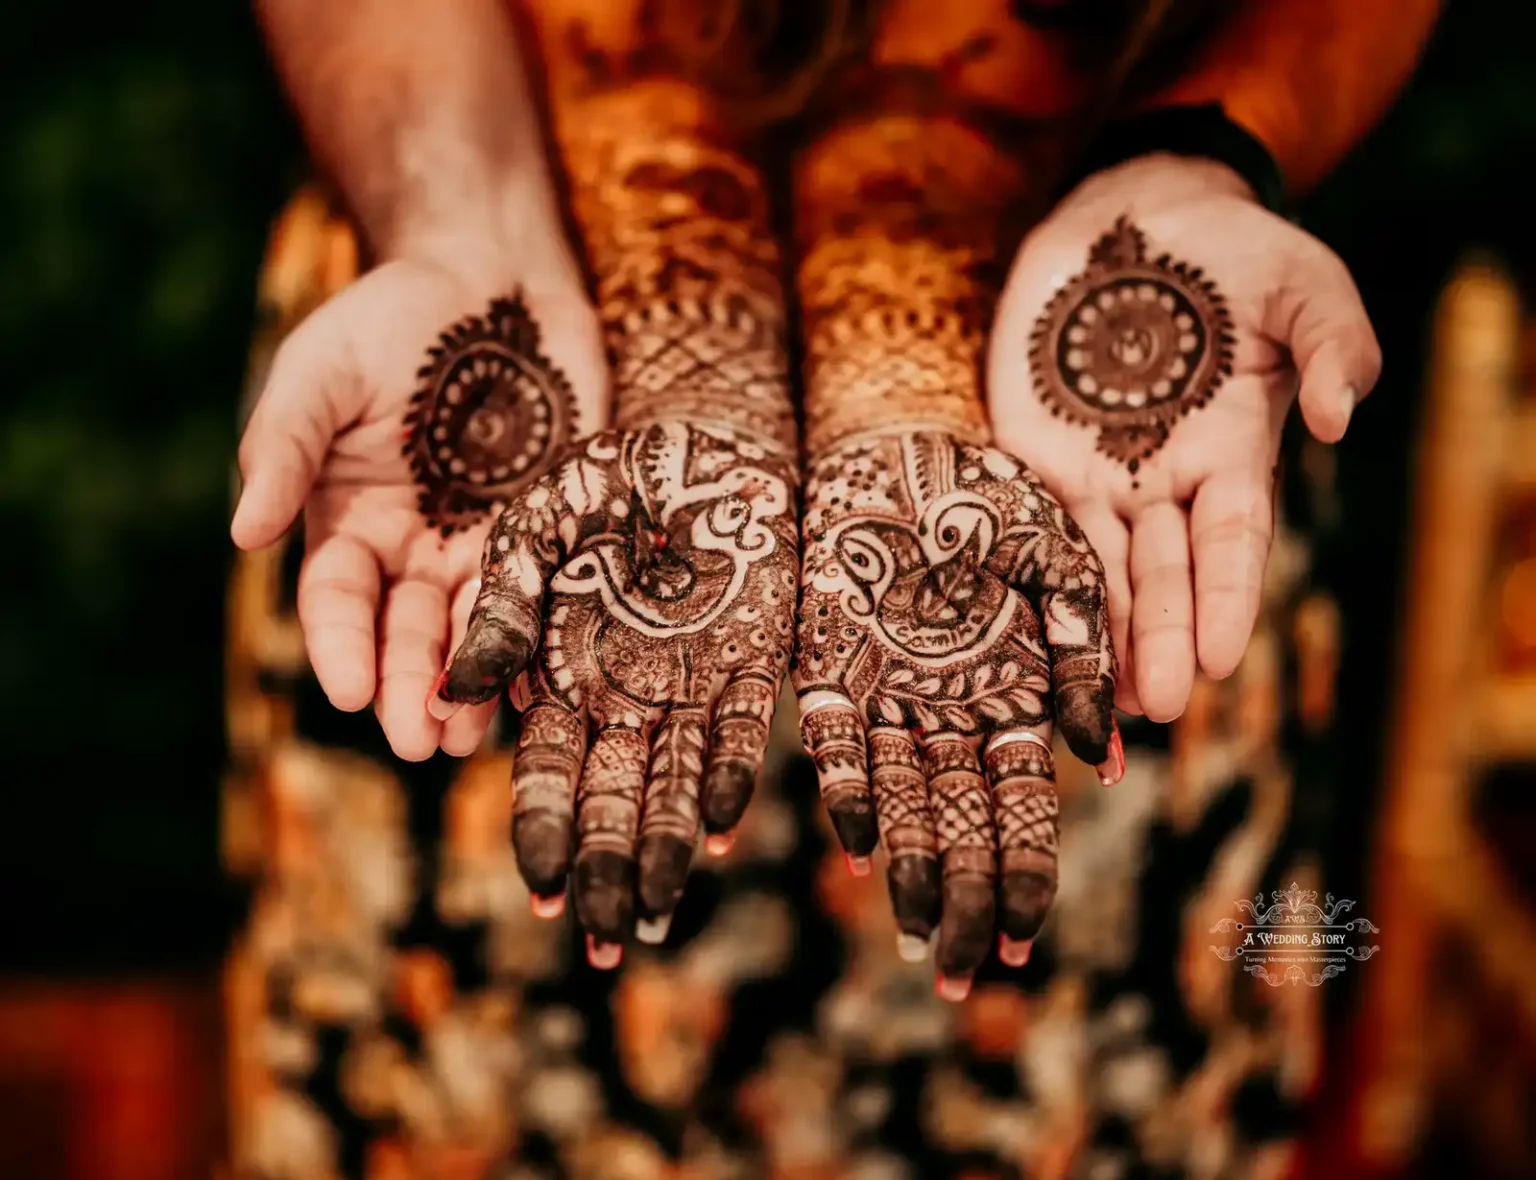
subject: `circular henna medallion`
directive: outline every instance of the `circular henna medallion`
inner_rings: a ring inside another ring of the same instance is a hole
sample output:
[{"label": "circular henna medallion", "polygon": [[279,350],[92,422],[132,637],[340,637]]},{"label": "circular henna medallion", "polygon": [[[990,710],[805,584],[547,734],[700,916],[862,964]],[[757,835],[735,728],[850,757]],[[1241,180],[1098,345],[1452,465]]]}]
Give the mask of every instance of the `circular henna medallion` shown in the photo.
[{"label": "circular henna medallion", "polygon": [[1043,310],[1031,338],[1030,359],[1037,391],[1053,414],[1099,430],[1098,449],[1135,473],[1141,461],[1153,457],[1180,417],[1208,402],[1232,370],[1232,321],[1223,296],[1199,268],[1161,256],[1148,259],[1144,234],[1124,217],[1090,249],[1087,268],[1060,289]]},{"label": "circular henna medallion", "polygon": [[444,537],[502,511],[511,496],[549,467],[573,434],[574,398],[566,377],[540,352],[540,332],[519,295],[493,301],[485,315],[468,317],[443,332],[418,374],[420,384],[407,414],[404,449],[418,488],[420,512]]}]

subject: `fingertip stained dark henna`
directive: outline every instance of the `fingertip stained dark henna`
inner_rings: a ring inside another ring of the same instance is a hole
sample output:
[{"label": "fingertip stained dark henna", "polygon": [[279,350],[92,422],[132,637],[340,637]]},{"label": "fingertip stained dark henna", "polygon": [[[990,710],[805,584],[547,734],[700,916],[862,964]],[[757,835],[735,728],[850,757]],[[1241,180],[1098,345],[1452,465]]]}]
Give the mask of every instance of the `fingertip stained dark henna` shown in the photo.
[{"label": "fingertip stained dark henna", "polygon": [[565,374],[541,351],[541,334],[520,293],[493,300],[484,314],[466,317],[442,332],[417,374],[419,384],[406,415],[406,438],[402,449],[419,490],[419,510],[430,526],[448,537],[502,511],[516,493],[548,469],[573,435],[576,412],[574,395]]},{"label": "fingertip stained dark henna", "polygon": [[1124,215],[1090,248],[1086,268],[1061,287],[1043,308],[1030,336],[1029,357],[1036,391],[1053,415],[1098,430],[1097,449],[1136,476],[1141,464],[1156,455],[1181,417],[1208,404],[1232,371],[1235,338],[1232,318],[1224,296],[1201,268],[1163,254],[1149,257],[1146,235]]}]

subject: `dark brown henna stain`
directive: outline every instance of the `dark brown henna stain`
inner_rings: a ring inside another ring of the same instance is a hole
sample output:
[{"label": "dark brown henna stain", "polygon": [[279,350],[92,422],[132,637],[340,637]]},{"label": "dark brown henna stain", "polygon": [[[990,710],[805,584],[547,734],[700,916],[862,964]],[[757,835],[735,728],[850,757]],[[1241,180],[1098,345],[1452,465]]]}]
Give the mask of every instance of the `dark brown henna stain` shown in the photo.
[{"label": "dark brown henna stain", "polygon": [[966,976],[980,966],[991,948],[996,914],[997,837],[992,804],[973,745],[956,734],[939,734],[925,742],[924,759],[929,780],[942,873],[942,913],[936,957],[937,968],[944,976]]},{"label": "dark brown henna stain", "polygon": [[873,851],[878,839],[878,829],[869,787],[865,732],[858,713],[849,705],[834,704],[812,709],[801,720],[802,741],[816,765],[823,804],[844,849],[850,856],[865,857]]},{"label": "dark brown henna stain", "polygon": [[912,736],[904,730],[877,726],[869,731],[871,781],[877,811],[880,839],[889,854],[888,888],[900,932],[926,941],[939,919],[941,904],[941,879],[934,819],[929,805],[928,786],[920,753]]},{"label": "dark brown henna stain", "polygon": [[420,383],[406,417],[407,438],[403,448],[420,491],[419,508],[429,525],[447,536],[502,511],[514,495],[549,467],[572,436],[575,413],[574,395],[565,376],[541,351],[540,332],[519,294],[493,301],[484,315],[467,317],[442,333],[417,375]]},{"label": "dark brown henna stain", "polygon": [[563,894],[575,844],[575,801],[585,745],[582,720],[572,711],[551,699],[546,689],[535,688],[535,701],[523,716],[513,773],[513,845],[519,869],[535,897],[556,897]]},{"label": "dark brown henna stain", "polygon": [[1064,285],[1045,306],[1030,337],[1030,361],[1037,393],[1055,416],[1098,429],[1098,450],[1136,473],[1141,462],[1153,458],[1179,419],[1210,401],[1232,370],[1233,323],[1224,298],[1200,269],[1165,255],[1148,258],[1145,235],[1124,216],[1090,249],[1087,268]]},{"label": "dark brown henna stain", "polygon": [[991,784],[999,842],[1000,863],[1001,931],[1015,941],[1035,938],[1056,895],[1059,815],[1054,762],[1049,748],[1021,737],[1017,740],[992,743],[985,754],[987,777]]}]

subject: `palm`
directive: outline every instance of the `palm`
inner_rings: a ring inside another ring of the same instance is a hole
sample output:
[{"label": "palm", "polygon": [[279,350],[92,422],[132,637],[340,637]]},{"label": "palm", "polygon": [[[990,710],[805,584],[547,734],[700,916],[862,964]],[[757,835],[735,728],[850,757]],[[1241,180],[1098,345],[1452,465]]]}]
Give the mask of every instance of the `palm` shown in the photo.
[{"label": "palm", "polygon": [[[248,467],[280,469],[287,478],[263,504],[259,476],[247,473],[264,521],[236,520],[237,537],[285,526],[294,496],[303,500],[306,554],[300,581],[300,612],[316,676],[338,707],[356,709],[372,699],[397,754],[424,758],[436,748],[443,731],[422,706],[440,670],[453,614],[463,628],[485,532],[511,495],[547,466],[575,431],[576,403],[561,365],[582,376],[597,372],[597,343],[590,312],[578,295],[539,300],[537,324],[527,302],[440,266],[414,259],[384,263],[335,297],[297,328],[280,349],[242,451]],[[470,737],[483,730],[484,716],[456,723]]]},{"label": "palm", "polygon": [[663,422],[639,430],[598,435],[509,506],[486,547],[483,588],[465,639],[449,670],[445,694],[457,701],[486,700],[520,672],[537,644],[538,655],[516,763],[514,837],[519,863],[535,895],[548,898],[562,894],[574,847],[575,902],[580,919],[598,945],[622,942],[638,908],[651,937],[661,934],[681,891],[700,823],[717,835],[733,827],[747,804],[766,743],[772,708],[788,661],[797,563],[792,459],[739,431]]},{"label": "palm", "polygon": [[854,440],[818,457],[807,484],[807,539],[795,676],[807,746],[815,757],[827,805],[846,848],[861,856],[873,847],[872,819],[890,852],[892,898],[904,932],[922,937],[941,910],[939,965],[946,974],[964,974],[980,963],[992,931],[995,884],[1001,864],[1004,930],[1009,938],[1028,939],[1037,931],[1056,887],[1056,805],[1050,740],[1054,718],[1075,750],[1100,763],[1108,754],[1113,671],[1100,563],[1075,524],[1025,467],[1004,453],[933,433]]},{"label": "palm", "polygon": [[989,367],[991,412],[999,441],[1023,456],[1077,517],[1106,564],[1127,706],[1139,702],[1161,720],[1180,712],[1194,673],[1196,650],[1206,671],[1223,676],[1237,663],[1251,627],[1272,526],[1273,477],[1284,420],[1296,396],[1298,369],[1305,371],[1304,405],[1315,433],[1340,435],[1347,412],[1336,411],[1351,384],[1362,394],[1373,380],[1373,339],[1343,265],[1313,239],[1250,200],[1238,184],[1205,179],[1192,165],[1142,163],[1102,175],[1079,188],[1022,246],[996,317]]}]

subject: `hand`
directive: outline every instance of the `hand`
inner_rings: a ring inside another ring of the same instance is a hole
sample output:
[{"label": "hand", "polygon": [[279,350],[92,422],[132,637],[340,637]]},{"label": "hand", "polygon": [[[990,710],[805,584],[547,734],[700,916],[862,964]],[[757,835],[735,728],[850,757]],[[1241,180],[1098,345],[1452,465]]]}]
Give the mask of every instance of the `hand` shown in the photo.
[{"label": "hand", "polygon": [[794,677],[806,746],[816,763],[824,800],[855,872],[864,872],[878,833],[890,856],[889,885],[907,957],[921,957],[935,923],[941,994],[960,999],[991,944],[1001,870],[1001,955],[1015,965],[1022,963],[1056,893],[1057,804],[1051,742],[1053,714],[1074,753],[1098,766],[1105,782],[1117,781],[1124,763],[1112,714],[1115,671],[1100,562],[1074,522],[1026,468],[1000,451],[964,444],[943,433],[915,433],[850,439],[815,458],[806,486],[806,542]]},{"label": "hand", "polygon": [[1106,566],[1115,643],[1121,666],[1120,706],[1166,722],[1183,712],[1197,667],[1219,679],[1236,669],[1254,624],[1272,531],[1275,472],[1282,427],[1299,387],[1302,414],[1315,437],[1330,443],[1342,437],[1354,406],[1375,384],[1380,368],[1379,347],[1352,280],[1340,260],[1314,238],[1259,206],[1236,174],[1216,163],[1156,154],[1096,175],[1077,188],[1022,244],[1000,305],[989,354],[990,407],[998,442],[1023,457],[1076,517]]},{"label": "hand", "polygon": [[575,283],[518,288],[517,281],[418,258],[383,263],[315,311],[280,346],[239,450],[244,487],[230,530],[236,543],[247,550],[275,543],[303,508],[306,546],[296,602],[312,667],[327,696],[339,708],[354,712],[372,701],[391,746],[402,759],[423,760],[439,748],[465,755],[482,736],[494,704],[442,726],[424,704],[440,671],[451,628],[461,635],[473,597],[478,555],[490,523],[509,497],[548,467],[579,428],[595,424],[604,386],[601,345],[594,315]]},{"label": "hand", "polygon": [[769,722],[789,657],[797,564],[793,456],[736,429],[664,421],[634,431],[602,433],[512,501],[487,541],[479,596],[441,692],[445,703],[489,701],[518,676],[538,649],[514,768],[515,856],[540,913],[557,914],[572,866],[574,902],[594,967],[615,967],[638,910],[641,940],[662,942],[688,872],[701,816],[714,848],[722,852],[751,795],[767,742]]}]

